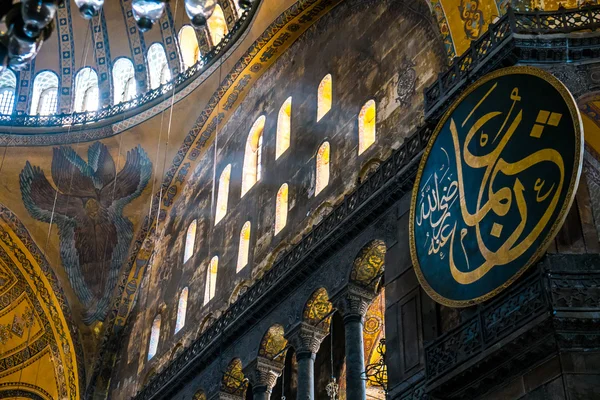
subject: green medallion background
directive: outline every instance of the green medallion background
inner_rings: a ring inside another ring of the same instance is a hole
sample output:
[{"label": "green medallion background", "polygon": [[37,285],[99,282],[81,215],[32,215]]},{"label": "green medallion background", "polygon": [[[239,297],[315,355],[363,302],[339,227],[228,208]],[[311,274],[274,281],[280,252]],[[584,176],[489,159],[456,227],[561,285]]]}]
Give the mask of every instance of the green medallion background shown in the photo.
[{"label": "green medallion background", "polygon": [[551,75],[532,67],[513,67],[494,72],[478,81],[453,105],[440,122],[422,158],[413,193],[411,212],[411,253],[418,277],[425,290],[438,302],[451,306],[467,306],[492,297],[515,280],[541,255],[560,227],[573,200],[581,169],[583,146],[581,120],[575,103],[567,89]]}]

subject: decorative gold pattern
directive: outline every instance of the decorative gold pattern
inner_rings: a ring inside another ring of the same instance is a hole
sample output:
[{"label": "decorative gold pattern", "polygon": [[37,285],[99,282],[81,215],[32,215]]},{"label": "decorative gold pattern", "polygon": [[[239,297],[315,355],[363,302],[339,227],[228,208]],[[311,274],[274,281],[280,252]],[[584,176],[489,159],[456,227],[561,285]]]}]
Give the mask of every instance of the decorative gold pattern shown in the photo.
[{"label": "decorative gold pattern", "polygon": [[[324,322],[325,317],[332,311],[332,305],[329,299],[326,289],[320,288],[313,293],[307,302],[304,309],[303,316],[304,321],[311,325],[316,326],[320,323]],[[328,322],[326,326],[329,326]]]},{"label": "decorative gold pattern", "polygon": [[39,251],[29,251],[33,243],[17,220],[8,210],[0,206],[0,304],[3,308],[0,312],[0,385],[3,391],[8,391],[20,389],[37,395],[44,399],[80,399],[79,376],[76,347],[71,335],[73,327],[67,320],[63,311],[66,306],[66,300],[58,288],[58,283]]},{"label": "decorative gold pattern", "polygon": [[238,395],[244,399],[248,384],[246,379],[242,370],[242,363],[240,359],[233,359],[230,363],[225,371],[221,385],[221,391],[227,393],[227,394]]},{"label": "decorative gold pattern", "polygon": [[364,287],[372,287],[377,285],[378,281],[377,277],[381,274],[385,261],[385,256],[387,248],[384,242],[380,240],[375,240],[363,248],[355,260],[353,268],[351,272],[351,280]]},{"label": "decorative gold pattern", "polygon": [[273,325],[267,332],[262,339],[258,355],[272,361],[279,361],[283,362],[285,355],[285,349],[287,345],[287,341],[284,337],[284,328],[280,325]]}]

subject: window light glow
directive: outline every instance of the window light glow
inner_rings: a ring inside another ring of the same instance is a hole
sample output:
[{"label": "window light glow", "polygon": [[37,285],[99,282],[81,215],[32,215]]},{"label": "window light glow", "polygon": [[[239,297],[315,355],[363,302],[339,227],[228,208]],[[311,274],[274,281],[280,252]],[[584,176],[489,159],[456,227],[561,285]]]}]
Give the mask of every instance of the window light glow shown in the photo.
[{"label": "window light glow", "polygon": [[238,272],[244,268],[248,264],[249,252],[250,237],[251,231],[251,222],[247,220],[244,224],[240,232],[240,239],[238,251],[238,256],[236,272]]},{"label": "window light glow", "polygon": [[330,110],[332,106],[332,76],[329,74],[327,74],[320,83],[318,89],[317,115],[317,122],[323,118]]},{"label": "window light glow", "polygon": [[358,120],[359,136],[358,154],[360,155],[374,143],[376,139],[376,106],[374,100],[369,100],[361,109]]},{"label": "window light glow", "polygon": [[207,270],[207,274],[205,286],[204,305],[208,304],[209,301],[215,296],[216,290],[216,286],[218,266],[218,256],[214,256],[211,260]]},{"label": "window light glow", "polygon": [[277,124],[276,147],[276,153],[275,158],[277,159],[290,147],[291,127],[291,119],[292,97],[289,97],[282,105],[279,111]]},{"label": "window light glow", "polygon": [[78,72],[75,79],[75,88],[74,111],[77,112],[95,111],[98,109],[99,103],[98,76],[95,70],[89,67],[85,67]]},{"label": "window light glow", "polygon": [[194,252],[195,240],[196,236],[197,222],[195,219],[189,226],[186,235],[184,253],[184,257],[183,262],[186,262],[193,256]]},{"label": "window light glow", "polygon": [[161,317],[159,313],[155,318],[152,324],[150,339],[149,344],[148,356],[148,360],[152,359],[156,355],[160,337],[161,321]]},{"label": "window light glow", "polygon": [[0,114],[8,115],[12,114],[14,108],[14,104],[16,87],[16,77],[14,73],[9,69],[4,69],[0,74]]},{"label": "window light glow", "polygon": [[329,142],[324,142],[320,147],[317,153],[316,160],[316,169],[315,192],[315,196],[319,194],[329,183],[330,171],[330,146]]},{"label": "window light glow", "polygon": [[190,25],[186,25],[181,28],[178,35],[180,51],[183,65],[185,69],[189,68],[196,64],[198,60],[200,55],[199,46],[195,30]]},{"label": "window light glow", "polygon": [[154,43],[149,48],[147,54],[148,71],[149,73],[150,89],[157,89],[161,84],[168,82],[171,78],[166,55],[163,45],[159,43]]},{"label": "window light glow", "polygon": [[177,316],[175,329],[175,333],[179,332],[185,325],[186,314],[188,298],[188,289],[189,288],[185,287],[180,294],[177,311]]},{"label": "window light glow", "polygon": [[133,64],[131,60],[127,58],[120,58],[115,61],[112,71],[114,92],[114,104],[119,104],[119,103],[131,100],[136,97],[137,91],[135,77],[135,72]]},{"label": "window light glow", "polygon": [[288,205],[288,184],[284,183],[278,191],[276,199],[276,204],[275,227],[275,236],[285,227],[287,223]]},{"label": "window light glow", "polygon": [[215,225],[219,223],[226,214],[228,201],[230,180],[231,172],[231,164],[228,164],[221,173],[219,180],[217,196],[217,200],[215,214]]},{"label": "window light glow", "polygon": [[262,173],[262,154],[263,134],[265,123],[265,117],[261,116],[256,120],[249,133],[246,142],[244,160],[242,175],[242,179],[241,198],[261,179]]},{"label": "window light glow", "polygon": [[57,107],[57,97],[59,81],[58,77],[54,72],[48,71],[42,71],[35,76],[33,87],[30,109],[30,115],[40,115],[44,116],[56,113]]},{"label": "window light glow", "polygon": [[216,4],[213,14],[209,17],[207,22],[208,28],[212,41],[213,46],[216,46],[224,37],[228,32],[227,26],[223,11],[220,5]]}]

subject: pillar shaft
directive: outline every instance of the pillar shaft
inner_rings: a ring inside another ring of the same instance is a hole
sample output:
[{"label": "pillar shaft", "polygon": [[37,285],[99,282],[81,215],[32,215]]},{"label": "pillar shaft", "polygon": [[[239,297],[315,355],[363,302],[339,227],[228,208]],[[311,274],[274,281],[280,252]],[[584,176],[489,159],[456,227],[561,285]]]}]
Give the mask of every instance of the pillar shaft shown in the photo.
[{"label": "pillar shaft", "polygon": [[363,329],[364,317],[375,294],[368,290],[351,284],[342,292],[332,300],[343,317],[345,332],[346,378],[346,394],[347,400],[366,400],[366,384],[364,372],[365,371],[363,335]]},{"label": "pillar shaft", "polygon": [[258,385],[260,386],[253,387],[253,396],[254,400],[270,400],[271,394],[271,389],[266,386],[262,385]]},{"label": "pillar shaft", "polygon": [[365,369],[364,364],[363,323],[362,317],[354,315],[344,318],[345,332],[345,340],[346,344],[345,348],[346,360],[346,391],[348,400],[366,400],[366,384],[363,373]]},{"label": "pillar shaft", "polygon": [[314,353],[308,352],[302,352],[300,353],[296,353],[296,357],[298,365],[298,381],[297,396],[298,400],[315,400],[314,391],[314,363],[316,356]]},{"label": "pillar shaft", "polygon": [[314,368],[314,362],[321,343],[327,334],[327,332],[313,326],[304,322],[301,322],[291,329],[288,336],[288,340],[294,348],[296,353],[296,358],[298,365],[298,377],[297,400],[314,400],[315,396],[314,383],[315,385]]}]

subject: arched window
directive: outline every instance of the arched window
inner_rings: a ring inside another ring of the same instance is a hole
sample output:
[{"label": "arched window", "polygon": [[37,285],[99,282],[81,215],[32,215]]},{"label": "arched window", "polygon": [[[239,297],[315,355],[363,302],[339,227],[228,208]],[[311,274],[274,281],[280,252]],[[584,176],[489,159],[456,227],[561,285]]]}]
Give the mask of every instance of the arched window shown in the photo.
[{"label": "arched window", "polygon": [[120,58],[113,63],[112,72],[114,91],[114,104],[118,104],[122,102],[128,101],[136,97],[137,91],[135,77],[135,72],[133,64],[131,60],[127,58]]},{"label": "arched window", "polygon": [[250,237],[251,231],[251,222],[247,221],[243,226],[240,232],[240,240],[239,244],[237,265],[236,272],[238,272],[242,269],[248,264],[249,252]]},{"label": "arched window", "polygon": [[275,236],[285,227],[287,223],[288,205],[288,186],[285,182],[279,189],[277,194],[276,201],[275,229]]},{"label": "arched window", "polygon": [[220,5],[217,4],[214,10],[212,15],[208,19],[207,23],[213,46],[216,46],[223,38],[228,32],[228,30],[223,11]]},{"label": "arched window", "polygon": [[196,235],[197,222],[195,219],[189,226],[186,235],[184,252],[184,256],[183,263],[187,262],[192,256],[194,252],[195,241]]},{"label": "arched window", "polygon": [[58,76],[54,72],[48,71],[44,71],[37,74],[34,80],[30,113],[32,115],[40,115],[44,116],[56,113],[57,107],[57,97],[59,82]]},{"label": "arched window", "polygon": [[147,54],[148,70],[150,78],[150,85],[151,89],[155,89],[171,80],[171,74],[163,45],[159,43],[154,43],[149,47]]},{"label": "arched window", "polygon": [[332,106],[332,77],[329,73],[322,80],[319,85],[318,90],[317,113],[317,121],[318,121],[329,112]]},{"label": "arched window", "polygon": [[279,111],[277,124],[276,147],[276,154],[275,158],[277,159],[289,148],[290,144],[291,118],[292,97],[290,96],[282,105]]},{"label": "arched window", "polygon": [[229,189],[231,170],[231,164],[228,164],[221,173],[218,186],[217,199],[215,215],[215,225],[226,215],[227,211],[228,197],[229,193]]},{"label": "arched window", "polygon": [[188,297],[188,289],[186,286],[181,292],[179,299],[177,311],[177,316],[175,329],[175,333],[179,332],[185,325],[186,314]]},{"label": "arched window", "polygon": [[361,109],[358,120],[359,134],[359,139],[358,154],[360,155],[374,143],[376,138],[376,106],[374,100],[369,100]]},{"label": "arched window", "polygon": [[99,101],[98,78],[96,71],[89,67],[85,67],[78,72],[75,79],[75,93],[74,112],[96,111],[98,109]]},{"label": "arched window", "polygon": [[265,116],[260,116],[255,122],[248,135],[246,143],[244,161],[242,175],[242,182],[241,197],[243,197],[255,183],[261,179],[262,171],[262,152],[263,134],[265,122]]},{"label": "arched window", "polygon": [[16,77],[14,73],[9,69],[4,69],[0,74],[0,114],[8,115],[12,114],[14,108],[14,104],[16,87]]},{"label": "arched window", "polygon": [[315,192],[315,196],[319,194],[329,183],[330,171],[330,146],[329,142],[324,142],[320,147],[317,153],[316,158],[316,169]]},{"label": "arched window", "polygon": [[195,30],[189,25],[184,25],[180,30],[178,36],[181,57],[182,59],[182,63],[185,69],[192,67],[199,60],[200,52]]},{"label": "arched window", "polygon": [[148,360],[152,359],[156,354],[159,342],[161,325],[161,317],[159,313],[155,318],[152,324],[148,354]]},{"label": "arched window", "polygon": [[215,296],[216,290],[216,286],[218,266],[218,256],[214,256],[211,260],[207,270],[207,275],[205,287],[204,304],[205,305]]}]

